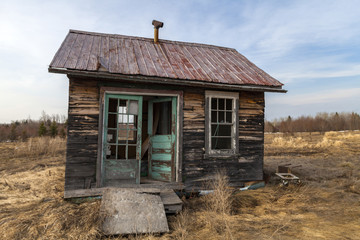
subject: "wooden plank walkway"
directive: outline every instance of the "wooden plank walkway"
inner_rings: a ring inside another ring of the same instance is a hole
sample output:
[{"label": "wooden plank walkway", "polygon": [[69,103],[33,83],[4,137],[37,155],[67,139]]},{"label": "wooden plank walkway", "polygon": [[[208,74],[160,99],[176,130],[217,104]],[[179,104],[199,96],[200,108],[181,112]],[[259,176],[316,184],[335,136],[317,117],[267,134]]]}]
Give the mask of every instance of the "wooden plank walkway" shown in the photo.
[{"label": "wooden plank walkway", "polygon": [[145,187],[127,188],[111,188],[107,187],[105,188],[97,188],[87,189],[71,190],[65,191],[64,196],[65,199],[78,198],[95,197],[99,196],[103,196],[104,192],[108,190],[115,189],[121,190],[122,189],[127,190],[131,190],[137,193],[144,193],[156,195],[159,195],[164,205],[165,211],[168,214],[173,214],[177,213],[182,210],[182,206],[183,202],[181,200],[177,195],[172,189],[165,189]]}]

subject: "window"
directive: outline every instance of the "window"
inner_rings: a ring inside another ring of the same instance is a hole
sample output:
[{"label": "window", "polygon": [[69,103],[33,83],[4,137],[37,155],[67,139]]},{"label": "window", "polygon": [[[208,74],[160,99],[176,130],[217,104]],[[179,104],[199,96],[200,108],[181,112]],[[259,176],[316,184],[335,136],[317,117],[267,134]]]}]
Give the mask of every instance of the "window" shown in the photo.
[{"label": "window", "polygon": [[238,106],[238,93],[228,92],[224,92],[206,91],[206,138],[207,139],[206,146],[206,154],[211,155],[235,155],[238,151],[238,138],[237,140],[238,132],[238,112],[237,114]]}]

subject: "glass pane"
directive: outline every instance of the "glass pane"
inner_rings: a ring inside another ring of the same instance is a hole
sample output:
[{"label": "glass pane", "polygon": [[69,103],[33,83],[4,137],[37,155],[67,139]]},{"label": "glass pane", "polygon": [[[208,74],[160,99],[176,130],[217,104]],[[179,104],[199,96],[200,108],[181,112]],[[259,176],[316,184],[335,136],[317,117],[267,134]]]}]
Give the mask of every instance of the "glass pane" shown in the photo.
[{"label": "glass pane", "polygon": [[135,120],[136,116],[134,115],[128,115],[128,122],[131,124],[133,124]]},{"label": "glass pane", "polygon": [[218,136],[219,129],[219,125],[217,124],[212,124],[211,127],[211,135],[214,136]]},{"label": "glass pane", "polygon": [[226,99],[226,110],[232,110],[232,106],[233,100],[231,99]]},{"label": "glass pane", "polygon": [[129,107],[129,114],[134,115],[138,115],[138,101],[132,100],[130,100]]},{"label": "glass pane", "polygon": [[135,127],[137,123],[137,116],[135,115],[128,115],[120,114],[118,115],[119,121],[118,120],[119,124],[120,127],[120,124],[124,124],[121,126],[125,126],[128,124],[126,123],[133,124]]},{"label": "glass pane", "polygon": [[221,110],[225,110],[225,99],[219,98],[218,101],[218,109]]},{"label": "glass pane", "polygon": [[123,106],[119,106],[118,111],[120,114],[126,114],[127,113],[126,109],[127,108]]},{"label": "glass pane", "polygon": [[107,137],[107,142],[110,143],[116,143],[116,130],[108,130]]},{"label": "glass pane", "polygon": [[231,149],[231,138],[219,138],[213,137],[212,140],[212,144],[211,149],[219,149],[217,150],[226,149]]},{"label": "glass pane", "polygon": [[211,109],[217,109],[217,98],[211,98]]},{"label": "glass pane", "polygon": [[136,159],[136,145],[130,145],[132,146],[128,146],[128,159]]},{"label": "glass pane", "polygon": [[231,137],[231,130],[232,126],[230,125],[224,125],[216,124],[212,124],[211,126],[211,130],[212,136],[227,136]]},{"label": "glass pane", "polygon": [[218,137],[219,136],[230,136],[231,138],[231,130],[232,126],[230,125],[219,125]]},{"label": "glass pane", "polygon": [[116,128],[116,121],[117,123],[116,119],[117,121],[116,117],[117,119],[117,114],[108,114],[108,128]]},{"label": "glass pane", "polygon": [[232,112],[226,112],[226,123],[232,123]]},{"label": "glass pane", "polygon": [[118,155],[117,159],[126,159],[126,145],[118,145]]},{"label": "glass pane", "polygon": [[217,123],[217,111],[211,111],[211,122],[216,123]]},{"label": "glass pane", "polygon": [[225,121],[225,112],[223,111],[219,111],[218,114],[218,122],[220,123],[224,123]]},{"label": "glass pane", "polygon": [[109,101],[109,107],[108,112],[116,112],[118,101],[118,99],[110,98]]},{"label": "glass pane", "polygon": [[106,159],[116,159],[116,145],[107,145],[106,154]]}]

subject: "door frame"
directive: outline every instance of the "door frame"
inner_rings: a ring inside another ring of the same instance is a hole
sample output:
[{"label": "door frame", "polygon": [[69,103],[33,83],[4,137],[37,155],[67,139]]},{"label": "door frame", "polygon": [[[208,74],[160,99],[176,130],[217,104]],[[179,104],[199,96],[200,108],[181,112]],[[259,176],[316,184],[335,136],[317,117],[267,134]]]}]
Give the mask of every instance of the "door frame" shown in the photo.
[{"label": "door frame", "polygon": [[[105,93],[104,97],[104,119],[103,130],[110,130],[107,122],[109,115],[109,109],[110,101],[109,103],[110,98],[119,100],[123,99],[131,101],[132,100],[138,101],[138,112],[136,136],[136,152],[135,157],[138,162],[138,169],[135,168],[135,180],[138,185],[140,183],[141,163],[141,149],[142,141],[141,143],[142,131],[142,111],[143,97],[138,95],[117,94]],[[106,140],[108,135],[107,131],[103,131],[102,137],[103,141],[102,150],[102,166],[103,166],[101,175],[106,176],[105,170],[106,170],[104,166],[105,162],[110,160],[106,160],[106,156],[107,142]],[[116,125],[116,148],[118,147],[118,135],[119,127],[118,129],[118,122]],[[104,186],[104,181],[106,177],[103,177],[102,183]],[[117,115],[119,115],[118,110],[116,108]],[[128,149],[128,142],[125,147]],[[116,154],[119,152],[116,149]]]},{"label": "door frame", "polygon": [[99,118],[98,137],[98,146],[97,157],[96,178],[96,187],[103,187],[103,150],[103,133],[105,122],[105,94],[119,94],[130,95],[153,96],[164,96],[177,97],[177,116],[176,139],[176,144],[175,151],[176,149],[175,166],[175,182],[182,182],[182,149],[183,109],[183,91],[169,90],[147,89],[141,89],[114,87],[104,86],[100,86],[99,107],[100,105]]},{"label": "door frame", "polygon": [[[154,159],[153,158],[153,148],[154,140],[159,137],[164,135],[153,134],[154,108],[154,103],[169,102],[171,103],[171,107],[170,132],[171,130],[170,137],[171,150],[172,152],[170,162],[171,166],[169,183],[176,179],[176,159],[177,155],[176,153],[177,135],[176,128],[178,123],[177,112],[177,97],[171,96],[165,96],[155,99],[148,101],[148,127],[147,131],[150,136],[150,143],[148,155],[148,174],[151,179],[155,179],[152,173],[156,173],[156,171],[152,171],[153,163]],[[174,129],[173,124],[175,124],[175,128]],[[173,118],[175,114],[175,119]],[[175,135],[175,138],[172,137]],[[165,180],[160,180],[163,181]]]}]

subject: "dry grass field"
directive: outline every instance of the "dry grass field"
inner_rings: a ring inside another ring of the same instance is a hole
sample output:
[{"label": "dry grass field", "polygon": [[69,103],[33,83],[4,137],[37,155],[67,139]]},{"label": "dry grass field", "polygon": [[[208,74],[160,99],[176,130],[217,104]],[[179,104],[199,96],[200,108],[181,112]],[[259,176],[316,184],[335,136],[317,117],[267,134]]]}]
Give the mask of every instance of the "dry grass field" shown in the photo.
[{"label": "dry grass field", "polygon": [[[216,190],[207,196],[185,199],[185,210],[176,216],[169,216],[171,232],[167,234],[118,237],[113,239],[281,239],[360,239],[360,132],[298,133],[291,136],[280,134],[265,134],[265,172],[269,181],[266,187],[257,190],[235,191],[227,187],[227,177],[220,174],[212,184]],[[98,213],[99,201],[76,204],[63,200],[64,163],[65,141],[60,138],[35,138],[23,143],[0,143],[0,239],[104,239],[98,229],[101,219]],[[288,165],[292,168],[292,172],[303,180],[301,185],[279,186],[279,180],[274,175],[278,165]]]}]

